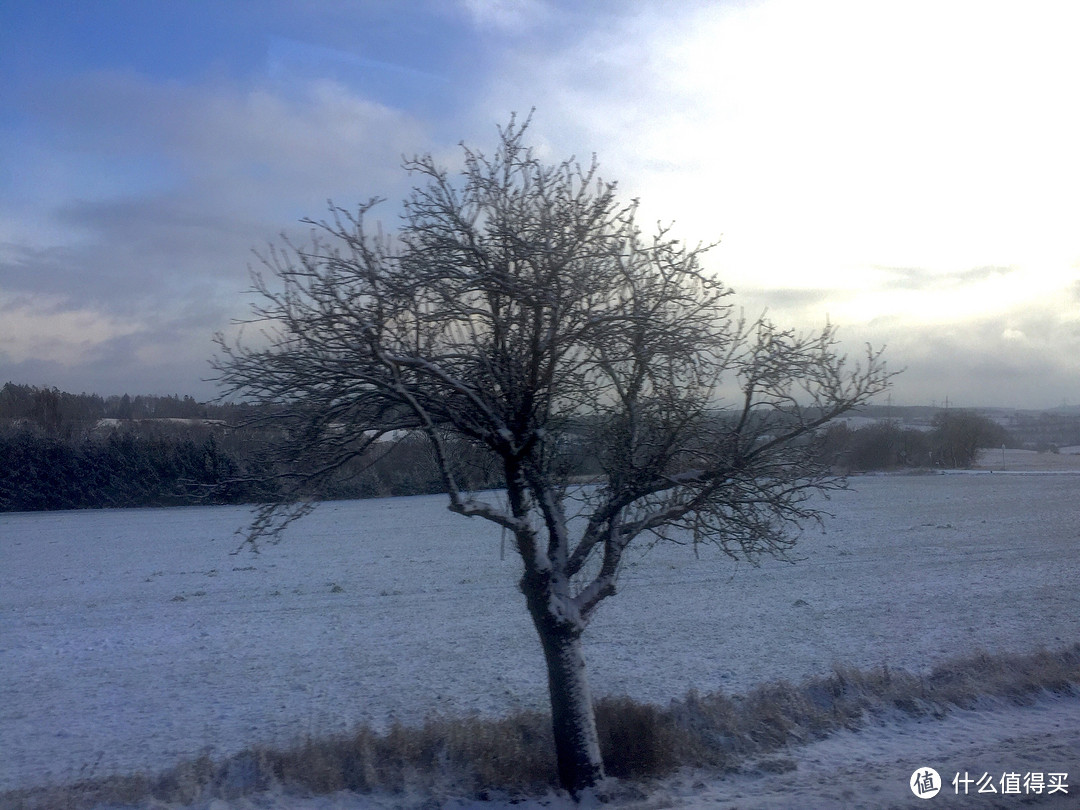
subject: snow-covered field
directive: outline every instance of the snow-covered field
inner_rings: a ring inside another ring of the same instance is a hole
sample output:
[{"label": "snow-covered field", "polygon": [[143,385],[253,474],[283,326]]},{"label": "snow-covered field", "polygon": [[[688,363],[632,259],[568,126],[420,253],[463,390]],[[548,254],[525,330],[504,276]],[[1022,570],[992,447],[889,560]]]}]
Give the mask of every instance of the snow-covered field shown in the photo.
[{"label": "snow-covered field", "polygon": [[[515,583],[519,569],[509,548],[501,560],[499,532],[488,524],[447,514],[443,497],[328,503],[291,529],[282,545],[237,551],[246,509],[229,507],[5,514],[0,522],[0,790],[105,773],[163,768],[205,750],[224,755],[257,742],[287,742],[301,735],[345,730],[359,721],[411,720],[433,711],[497,713],[520,706],[543,707],[546,697],[541,654]],[[769,560],[757,569],[712,553],[663,546],[632,557],[617,596],[603,606],[586,638],[593,690],[663,703],[689,689],[743,691],[761,682],[827,673],[835,662],[863,667],[885,664],[917,671],[974,648],[1020,652],[1080,641],[1080,475],[882,476],[853,479],[854,491],[834,495],[825,534],[811,528],[796,550],[804,559],[795,565]],[[1055,711],[1080,715],[1073,704]]]}]

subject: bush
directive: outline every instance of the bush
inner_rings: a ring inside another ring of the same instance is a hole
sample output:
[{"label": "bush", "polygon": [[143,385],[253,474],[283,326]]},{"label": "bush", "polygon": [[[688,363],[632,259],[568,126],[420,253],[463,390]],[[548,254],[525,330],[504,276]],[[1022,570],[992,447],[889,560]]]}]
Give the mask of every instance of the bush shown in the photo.
[{"label": "bush", "polygon": [[937,465],[950,468],[969,468],[975,461],[980,448],[999,447],[1008,443],[1008,435],[1004,428],[987,418],[966,410],[952,411],[940,411],[933,419],[934,428],[931,434],[931,442],[934,461]]}]

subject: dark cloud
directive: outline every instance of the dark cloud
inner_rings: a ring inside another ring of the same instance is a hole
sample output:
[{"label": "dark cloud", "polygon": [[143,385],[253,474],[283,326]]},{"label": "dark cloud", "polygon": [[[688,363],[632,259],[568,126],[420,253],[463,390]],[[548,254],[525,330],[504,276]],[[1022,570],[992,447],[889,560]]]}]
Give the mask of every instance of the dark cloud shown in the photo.
[{"label": "dark cloud", "polygon": [[849,295],[845,291],[830,289],[740,287],[736,291],[740,300],[753,302],[757,305],[785,310],[812,308],[818,308],[827,303]]},{"label": "dark cloud", "polygon": [[94,204],[84,203],[59,212],[58,220],[75,224],[89,236],[80,244],[55,246],[5,245],[0,266],[4,279],[2,290],[9,294],[42,294],[68,301],[74,307],[92,306],[109,315],[125,317],[154,308],[167,313],[193,299],[204,300],[206,287],[241,286],[246,278],[246,263],[254,240],[265,236],[265,231],[241,222],[219,220],[192,212],[190,218],[177,211],[162,211],[170,204],[147,200],[142,202]]},{"label": "dark cloud", "polygon": [[[194,351],[179,357],[174,351],[167,362],[148,363],[139,355],[139,341],[111,341],[102,345],[96,356],[74,365],[47,359],[38,358],[16,362],[5,362],[0,354],[0,384],[9,381],[44,387],[57,387],[64,391],[94,393],[104,396],[124,394],[189,395],[203,401],[214,399],[221,393],[209,379],[212,373],[208,361],[213,347],[207,339],[199,357]],[[199,349],[199,342],[194,342],[191,349]]]},{"label": "dark cloud", "polygon": [[911,325],[895,317],[875,320],[862,329],[842,332],[850,344],[862,339],[877,345],[887,344],[886,356],[891,367],[906,369],[895,383],[894,400],[908,404],[942,403],[946,397],[958,405],[995,405],[1008,407],[1041,408],[1057,406],[1063,400],[1080,403],[1080,336],[1076,331],[1076,322],[1046,308],[953,323]]}]

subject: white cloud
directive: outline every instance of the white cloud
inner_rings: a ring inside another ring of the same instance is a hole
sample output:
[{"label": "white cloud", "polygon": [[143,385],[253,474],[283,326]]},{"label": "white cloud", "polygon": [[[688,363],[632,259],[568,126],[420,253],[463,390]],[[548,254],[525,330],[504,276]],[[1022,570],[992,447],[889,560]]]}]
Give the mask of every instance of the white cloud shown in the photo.
[{"label": "white cloud", "polygon": [[550,59],[539,42],[492,89],[495,107],[520,106],[523,97],[539,105],[539,127],[576,145],[599,148],[603,162],[657,217],[676,218],[693,239],[724,235],[723,264],[733,281],[770,275],[778,284],[848,285],[870,264],[913,265],[950,270],[1039,259],[1047,266],[1076,258],[1077,245],[1070,222],[1080,220],[1080,152],[1071,145],[1080,124],[1080,108],[1071,103],[1080,71],[1080,52],[1075,47],[1080,7],[1062,3],[1024,4],[936,2],[874,3],[835,0],[813,3],[781,0],[743,5],[697,4],[675,8],[648,3]]},{"label": "white cloud", "polygon": [[32,298],[16,297],[0,291],[0,357],[7,363],[17,364],[31,359],[63,366],[72,366],[89,361],[103,345],[118,338],[134,335],[145,329],[141,324],[111,317],[95,309],[82,307],[71,308],[63,300],[53,297],[36,296]]},{"label": "white cloud", "polygon": [[481,28],[493,29],[512,34],[523,33],[550,19],[554,12],[543,0],[460,0],[461,6],[475,25]]},{"label": "white cloud", "polygon": [[[924,324],[961,322],[975,318],[1003,317],[1012,312],[1034,309],[1054,310],[1060,306],[1066,278],[1062,268],[1026,265],[1004,272],[977,278],[964,279],[929,273],[925,282],[904,288],[870,282],[864,286],[849,288],[849,296],[830,311],[846,323],[870,323],[879,318],[895,317],[902,319],[909,328]],[[876,275],[868,273],[868,279],[874,279]]]},{"label": "white cloud", "polygon": [[[708,263],[737,293],[752,315],[767,305],[777,321],[808,327],[830,318],[853,347],[862,339],[889,345],[894,364],[912,368],[904,378],[937,372],[917,359],[934,341],[957,389],[965,379],[990,402],[1007,399],[1012,385],[1036,384],[1077,400],[1080,336],[1064,315],[1080,264],[1080,151],[1075,146],[1080,107],[1071,101],[1080,93],[1080,4],[1047,0],[1018,5],[994,0],[919,0],[869,3],[849,0],[661,4],[641,1],[554,53],[542,40],[520,47],[490,84],[485,115],[537,105],[535,129],[555,154],[598,152],[605,176],[620,180],[624,195],[642,197],[642,222],[676,220],[676,231],[690,242],[721,240]],[[1034,337],[1025,320],[1033,312],[1056,326],[1053,340]],[[912,268],[918,282],[901,287],[884,268]],[[1005,340],[1006,327],[1024,331],[1027,341]],[[978,341],[940,337],[954,328]],[[1042,369],[1036,380],[1020,372],[1025,364]],[[982,352],[991,353],[980,375],[973,372]],[[1029,401],[1041,397],[1035,386],[1023,394]]]}]

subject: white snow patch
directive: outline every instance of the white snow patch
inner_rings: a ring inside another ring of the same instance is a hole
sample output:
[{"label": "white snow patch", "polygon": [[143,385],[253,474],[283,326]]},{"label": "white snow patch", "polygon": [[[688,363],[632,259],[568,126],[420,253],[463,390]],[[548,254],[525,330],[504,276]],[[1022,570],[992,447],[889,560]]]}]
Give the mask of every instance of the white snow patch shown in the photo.
[{"label": "white snow patch", "polygon": [[[0,790],[111,773],[161,769],[204,751],[223,756],[256,743],[286,743],[304,735],[344,731],[359,722],[413,721],[435,711],[497,713],[546,705],[546,680],[540,649],[516,584],[521,565],[510,555],[499,561],[499,528],[447,513],[443,496],[327,504],[293,527],[283,544],[235,554],[247,510],[231,507],[0,514]],[[835,663],[926,671],[936,662],[979,648],[1023,652],[1080,640],[1080,531],[1076,519],[1075,476],[995,476],[918,476],[857,478],[854,491],[833,495],[828,534],[808,533],[796,549],[805,559],[794,565],[769,560],[759,567],[731,564],[721,554],[670,547],[628,553],[618,595],[601,607],[584,639],[593,695],[622,694],[663,704],[691,689],[742,692],[761,682],[826,674]],[[986,723],[1007,731],[1019,709],[984,714]],[[312,800],[311,808],[372,806],[329,797]],[[958,714],[926,731],[931,737],[967,715]],[[1014,752],[1035,751],[1035,743],[1018,737]],[[675,780],[668,789],[676,800],[686,785]],[[986,730],[970,725],[977,741]]]},{"label": "white snow patch", "polygon": [[[1052,773],[1067,773],[1068,793],[1049,796],[1044,789],[1037,806],[1076,807],[1080,784],[1077,762],[1080,757],[1080,698],[1045,698],[1029,708],[1003,704],[990,710],[952,712],[943,720],[906,719],[870,725],[860,730],[840,732],[821,741],[783,751],[765,759],[764,765],[787,760],[790,770],[777,774],[765,771],[722,777],[687,770],[657,786],[651,795],[654,807],[701,807],[758,810],[789,807],[806,809],[910,807],[1011,807],[1040,798],[1035,794],[1002,796],[1000,780],[1005,773]],[[908,784],[914,771],[928,766],[939,772],[944,785],[933,802],[915,797]],[[970,785],[965,799],[963,782],[952,785],[955,776],[977,779],[990,773],[998,795],[978,794],[978,786]]]}]

